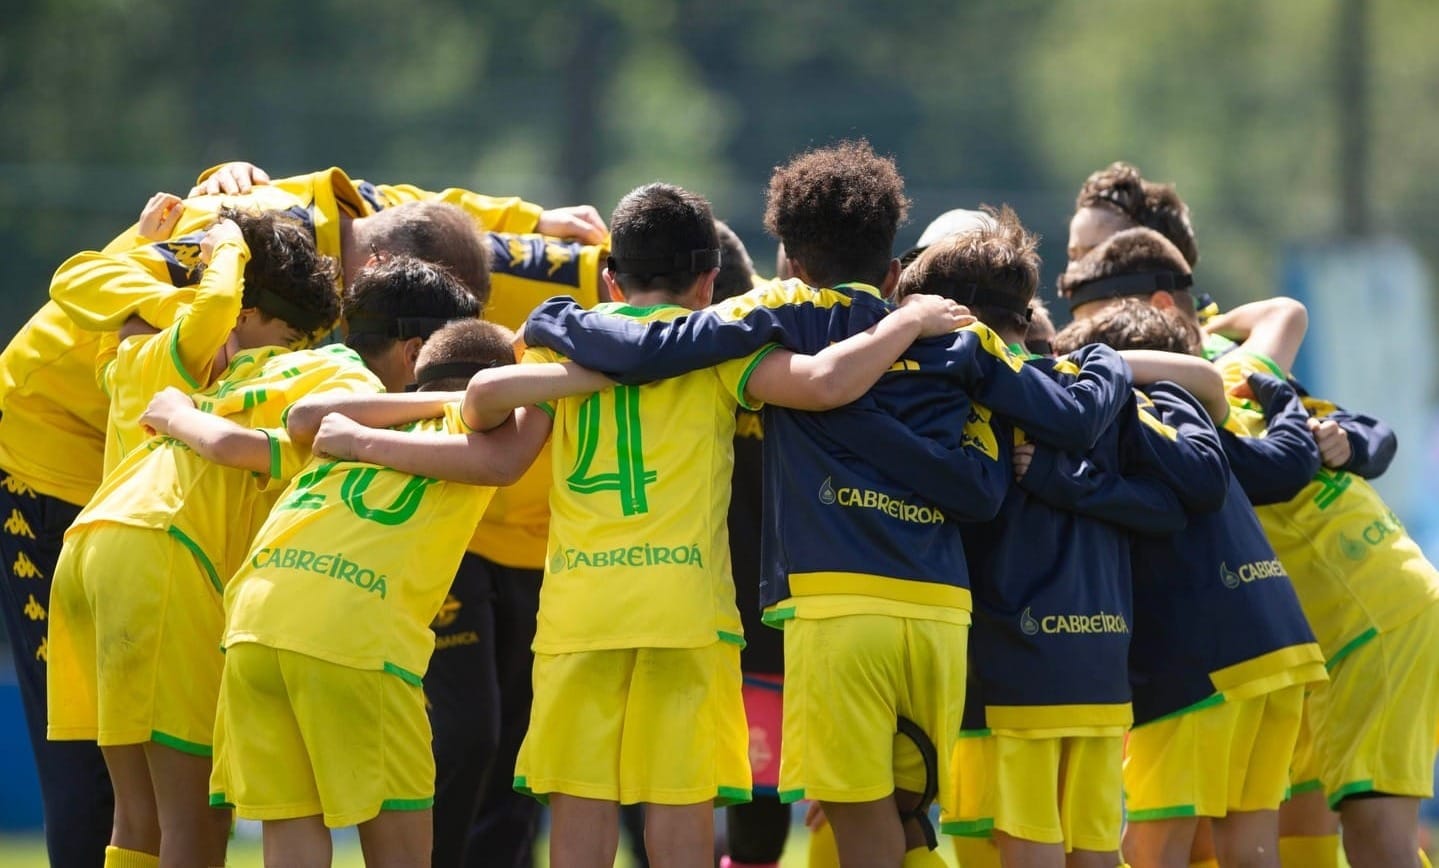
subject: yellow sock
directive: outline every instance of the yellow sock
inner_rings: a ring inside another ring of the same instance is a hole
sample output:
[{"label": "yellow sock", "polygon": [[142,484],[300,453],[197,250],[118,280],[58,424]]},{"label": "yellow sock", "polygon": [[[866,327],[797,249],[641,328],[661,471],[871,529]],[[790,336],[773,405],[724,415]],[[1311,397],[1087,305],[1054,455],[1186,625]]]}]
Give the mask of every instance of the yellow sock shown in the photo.
[{"label": "yellow sock", "polygon": [[1426,853],[1421,849],[1418,855],[1423,868],[1432,868],[1432,864]]},{"label": "yellow sock", "polygon": [[1208,859],[1201,861],[1189,863],[1189,868],[1220,868],[1217,859]]},{"label": "yellow sock", "polygon": [[808,860],[808,868],[838,868],[839,864],[838,852],[833,830],[830,824],[826,823],[818,829],[813,831],[810,837]]},{"label": "yellow sock", "polygon": [[902,864],[902,868],[946,868],[945,862],[937,851],[933,851],[924,846],[920,846],[906,852]]},{"label": "yellow sock", "polygon": [[112,846],[106,846],[103,868],[159,868],[159,856]]},{"label": "yellow sock", "polygon": [[1325,836],[1305,836],[1281,837],[1279,841],[1279,851],[1281,866],[1285,868],[1338,868],[1339,838],[1336,834]]},{"label": "yellow sock", "polygon": [[961,868],[1000,868],[999,852],[992,839],[987,837],[972,837],[956,836],[952,838],[956,859]]}]

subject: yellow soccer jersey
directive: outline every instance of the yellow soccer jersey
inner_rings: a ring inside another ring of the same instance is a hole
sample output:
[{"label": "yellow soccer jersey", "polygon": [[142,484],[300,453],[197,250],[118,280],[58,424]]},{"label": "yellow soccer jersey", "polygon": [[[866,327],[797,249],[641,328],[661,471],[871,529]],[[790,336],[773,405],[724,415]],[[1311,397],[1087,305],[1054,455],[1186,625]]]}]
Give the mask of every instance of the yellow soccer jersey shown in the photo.
[{"label": "yellow soccer jersey", "polygon": [[[139,421],[153,396],[169,386],[188,391],[201,389],[209,378],[210,366],[232,332],[241,308],[243,268],[250,255],[242,240],[219,245],[190,305],[178,312],[175,323],[155,335],[132,337],[115,347],[113,352],[103,349],[98,359],[100,387],[110,396],[103,469],[110,473],[124,456],[146,439]],[[107,335],[105,345],[113,346],[113,335]],[[169,290],[176,293],[192,294],[187,290]]]},{"label": "yellow soccer jersey", "polygon": [[[418,685],[434,648],[434,635],[428,626],[444,601],[469,538],[495,489],[434,480],[364,463],[313,459],[286,489],[259,532],[242,566],[226,591],[227,624],[224,645],[253,642],[361,669],[383,669]],[[457,404],[448,406],[443,418],[417,423],[408,430],[464,433]]]},{"label": "yellow soccer jersey", "polygon": [[[1291,577],[1303,611],[1319,642],[1329,667],[1374,636],[1392,630],[1422,613],[1428,604],[1439,599],[1439,571],[1435,570],[1392,511],[1368,482],[1354,474],[1322,467],[1312,481],[1291,501],[1255,508],[1267,537]],[[1254,371],[1285,376],[1272,359],[1240,349],[1217,359],[1227,387],[1235,387]],[[1234,400],[1225,427],[1240,435],[1256,436],[1266,428],[1263,413],[1250,402]]]},{"label": "yellow soccer jersey", "polygon": [[[540,235],[507,234],[490,235],[493,262],[491,295],[483,318],[519,332],[530,312],[546,299],[566,293],[588,308],[598,303],[598,265],[605,248],[565,243]],[[548,500],[552,477],[550,452],[548,444],[519,481],[498,491],[471,539],[470,550],[492,561],[510,567],[537,569],[543,568],[550,516]]]},{"label": "yellow soccer jersey", "polygon": [[[555,654],[598,649],[657,647],[701,647],[720,639],[743,642],[730,569],[727,518],[733,460],[733,440],[736,406],[754,409],[744,397],[747,376],[772,346],[749,357],[641,387],[617,386],[589,396],[563,399],[553,406],[552,461],[555,483],[549,496],[552,519],[534,651]],[[645,321],[672,319],[690,312],[670,304],[641,309],[614,303],[599,309]],[[527,362],[557,361],[560,357],[547,350],[531,349],[524,355]]]},{"label": "yellow soccer jersey", "polygon": [[271,440],[272,456],[269,478],[258,485],[253,473],[206,462],[181,442],[162,436],[151,437],[130,453],[104,481],[95,496],[67,532],[67,538],[88,525],[107,522],[166,531],[189,548],[204,565],[217,589],[235,572],[261,522],[280,493],[280,483],[294,475],[309,457],[291,445],[282,431],[287,408],[303,396],[328,392],[372,393],[384,388],[353,351],[341,345],[290,353],[274,347],[237,354],[224,375],[210,387],[192,396],[199,408],[251,428],[264,429]]}]

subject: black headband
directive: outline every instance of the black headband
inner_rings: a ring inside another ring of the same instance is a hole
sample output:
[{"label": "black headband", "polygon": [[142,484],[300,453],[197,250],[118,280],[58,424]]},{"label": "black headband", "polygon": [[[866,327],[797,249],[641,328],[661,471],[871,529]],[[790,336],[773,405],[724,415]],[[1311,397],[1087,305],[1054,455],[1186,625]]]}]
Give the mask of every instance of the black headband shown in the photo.
[{"label": "black headband", "polygon": [[1016,299],[984,290],[976,282],[955,287],[951,298],[964,306],[972,308],[978,306],[996,308],[1022,316],[1027,323],[1032,317],[1033,308],[1026,303],[1020,303]]},{"label": "black headband", "polygon": [[404,340],[416,337],[425,339],[452,320],[434,317],[406,317],[394,318],[379,314],[357,313],[347,317],[348,334],[353,335],[374,335]]},{"label": "black headband", "polygon": [[1082,304],[1096,300],[1149,295],[1156,291],[1172,291],[1183,290],[1193,285],[1192,275],[1171,271],[1158,271],[1118,275],[1086,282],[1071,290],[1068,299],[1071,310]]},{"label": "black headband", "polygon": [[676,254],[671,257],[632,257],[611,255],[607,257],[606,266],[611,272],[635,275],[662,274],[677,272],[699,273],[720,267],[720,249],[714,248],[693,250],[686,254]]},{"label": "black headband", "polygon": [[[307,310],[275,292],[264,288],[257,288],[252,297],[255,301],[253,306],[268,316],[277,318],[297,329],[301,329],[300,324],[308,320],[314,321],[316,315],[315,311]],[[308,333],[329,324],[323,323],[309,329],[302,329]]]},{"label": "black headband", "polygon": [[406,391],[417,391],[420,387],[437,381],[454,378],[470,379],[479,371],[502,366],[504,362],[496,360],[488,363],[460,361],[432,364],[416,371],[416,381],[406,386]]}]

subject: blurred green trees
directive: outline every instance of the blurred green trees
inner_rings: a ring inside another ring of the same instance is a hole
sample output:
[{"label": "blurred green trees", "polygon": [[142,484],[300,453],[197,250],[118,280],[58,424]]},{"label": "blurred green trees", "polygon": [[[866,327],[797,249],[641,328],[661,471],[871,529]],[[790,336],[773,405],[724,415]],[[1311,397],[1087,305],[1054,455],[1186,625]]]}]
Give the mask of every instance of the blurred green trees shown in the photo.
[{"label": "blurred green trees", "polygon": [[[492,0],[255,0],[237,5],[175,0],[24,0],[8,9],[0,40],[0,234],[0,327],[12,332],[43,299],[50,272],[68,253],[102,244],[129,222],[154,189],[186,190],[202,167],[245,157],[280,175],[339,164],[358,177],[517,194],[552,205],[591,200],[605,213],[626,188],[660,177],[707,193],[765,264],[772,248],[759,226],[768,169],[798,149],[848,136],[865,136],[898,158],[916,204],[900,245],[910,242],[933,215],[952,206],[1008,201],[1044,236],[1049,277],[1062,265],[1067,210],[1084,175],[1114,159],[1131,159],[1151,178],[1175,181],[1193,209],[1203,252],[1201,284],[1231,302],[1270,291],[1276,254],[1289,240],[1326,236],[1341,226],[1335,57],[1339,0],[1224,0],[1188,5],[1137,0],[993,0],[986,2],[843,0],[582,0],[570,3],[499,3]],[[1369,189],[1376,229],[1409,238],[1435,262],[1439,247],[1439,54],[1433,50],[1439,7],[1425,0],[1372,0],[1368,8]]]}]

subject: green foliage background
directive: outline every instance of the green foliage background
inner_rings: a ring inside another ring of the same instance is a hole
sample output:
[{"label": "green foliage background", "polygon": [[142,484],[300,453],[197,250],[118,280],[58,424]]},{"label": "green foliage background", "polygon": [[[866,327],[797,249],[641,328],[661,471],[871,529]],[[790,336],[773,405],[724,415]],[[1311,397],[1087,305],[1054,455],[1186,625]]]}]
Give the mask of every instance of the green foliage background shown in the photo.
[{"label": "green foliage background", "polygon": [[[518,194],[549,205],[589,201],[607,213],[619,194],[638,183],[663,177],[707,193],[764,264],[773,248],[759,226],[768,171],[798,148],[863,135],[898,159],[916,206],[899,242],[908,245],[931,217],[950,207],[1009,201],[1043,235],[1050,279],[1063,259],[1065,220],[1082,177],[1113,159],[1133,160],[1151,178],[1176,181],[1192,208],[1203,251],[1199,282],[1228,303],[1268,293],[1284,243],[1334,234],[1341,225],[1339,137],[1349,120],[1337,95],[1336,47],[1354,40],[1340,29],[1339,0],[1219,0],[1186,4],[1148,0],[994,0],[990,2],[841,0],[578,0],[566,3],[441,0],[260,0],[231,4],[178,0],[23,0],[7,8],[0,39],[0,257],[0,328],[13,332],[44,297],[50,271],[75,250],[99,246],[130,222],[151,191],[185,191],[200,169],[227,159],[248,158],[279,176],[338,164],[360,178]],[[1368,10],[1365,186],[1377,230],[1406,237],[1434,261],[1439,243],[1439,51],[1439,6],[1426,0],[1370,0]]]}]

